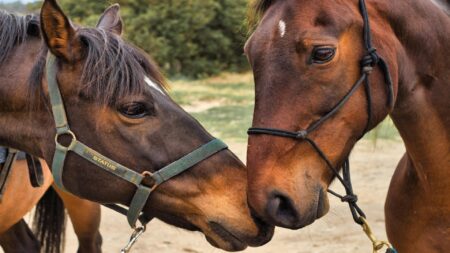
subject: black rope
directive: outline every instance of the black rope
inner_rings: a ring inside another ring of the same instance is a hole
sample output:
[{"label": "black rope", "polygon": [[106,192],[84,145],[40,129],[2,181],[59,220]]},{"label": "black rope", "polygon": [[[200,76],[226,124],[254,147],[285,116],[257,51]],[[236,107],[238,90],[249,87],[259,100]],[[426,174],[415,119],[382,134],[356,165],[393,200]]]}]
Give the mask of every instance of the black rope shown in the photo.
[{"label": "black rope", "polygon": [[359,6],[360,12],[362,16],[363,20],[363,31],[364,41],[366,49],[372,49],[372,44],[371,33],[369,17],[366,5],[365,0],[360,0],[359,2]]},{"label": "black rope", "polygon": [[384,59],[380,57],[378,65],[383,72],[384,74],[385,82],[387,85],[387,94],[388,92],[387,103],[388,105],[391,110],[393,109],[395,104],[394,93],[394,89],[392,80],[389,69],[388,65]]},{"label": "black rope", "polygon": [[277,136],[282,137],[297,139],[304,139],[307,135],[308,134],[306,131],[302,131],[294,132],[276,129],[270,128],[251,128],[246,132],[250,135],[255,134],[262,134],[273,135]]},{"label": "black rope", "polygon": [[307,131],[308,134],[315,130],[327,120],[330,118],[340,110],[347,102],[360,86],[364,81],[367,77],[367,73],[363,73],[359,79],[353,86],[347,94],[339,101],[335,107],[324,116],[322,117],[308,128]]},{"label": "black rope", "polygon": [[392,110],[394,106],[394,95],[393,84],[388,65],[384,59],[377,54],[376,49],[372,45],[371,30],[369,17],[366,5],[365,0],[359,0],[359,6],[360,12],[363,19],[363,30],[364,40],[365,46],[367,50],[367,55],[363,57],[362,64],[363,68],[368,66],[373,67],[378,64],[384,75],[386,85],[387,83],[387,88],[388,98],[387,103],[390,109]]},{"label": "black rope", "polygon": [[327,120],[339,111],[346,103],[361,85],[367,78],[367,76],[364,72],[360,78],[345,96],[325,115],[311,125],[307,130],[303,130],[295,132],[277,129],[271,128],[251,128],[246,132],[250,135],[255,134],[265,134],[297,139],[302,139],[302,140],[306,138],[308,134],[315,130]]},{"label": "black rope", "polygon": [[341,183],[345,189],[346,195],[341,195],[329,189],[327,191],[333,195],[337,197],[343,202],[347,202],[351,211],[354,221],[362,226],[363,223],[360,218],[361,216],[366,218],[365,214],[362,210],[357,204],[358,198],[356,194],[354,194],[353,188],[350,175],[350,167],[348,157],[344,162],[342,166],[343,173],[343,177],[339,174],[338,170],[334,168],[329,160],[320,148],[312,140],[308,139],[307,140],[314,148],[321,157],[327,164],[328,166]]},{"label": "black rope", "polygon": [[365,90],[367,101],[367,112],[368,112],[366,125],[361,135],[360,140],[365,134],[365,133],[369,131],[371,125],[372,119],[372,99],[370,83],[368,78],[366,78],[365,81]]}]

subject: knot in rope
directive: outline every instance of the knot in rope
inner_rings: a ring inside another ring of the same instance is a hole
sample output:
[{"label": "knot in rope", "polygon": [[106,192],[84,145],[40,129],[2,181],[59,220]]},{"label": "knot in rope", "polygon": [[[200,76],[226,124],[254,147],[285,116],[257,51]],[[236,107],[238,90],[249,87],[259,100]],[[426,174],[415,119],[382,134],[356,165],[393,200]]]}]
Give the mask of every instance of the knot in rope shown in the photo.
[{"label": "knot in rope", "polygon": [[341,196],[341,201],[344,202],[350,203],[353,204],[357,202],[358,200],[358,199],[357,195],[351,194],[353,195],[346,195],[342,197]]},{"label": "knot in rope", "polygon": [[375,48],[371,47],[373,48],[368,49],[368,51],[361,61],[361,65],[364,73],[369,73],[373,70],[373,66],[377,65],[379,63],[380,59],[377,53]]},{"label": "knot in rope", "polygon": [[304,139],[306,138],[308,133],[306,132],[308,131],[302,130],[298,132],[297,133],[296,138],[299,139]]}]

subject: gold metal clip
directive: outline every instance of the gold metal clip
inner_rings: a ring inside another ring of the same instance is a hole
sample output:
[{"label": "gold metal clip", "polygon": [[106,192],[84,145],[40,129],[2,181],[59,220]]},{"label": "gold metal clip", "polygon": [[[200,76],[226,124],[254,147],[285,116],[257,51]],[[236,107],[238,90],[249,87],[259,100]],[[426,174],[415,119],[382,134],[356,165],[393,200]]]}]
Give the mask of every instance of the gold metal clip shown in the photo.
[{"label": "gold metal clip", "polygon": [[379,251],[384,247],[386,247],[389,249],[394,250],[394,252],[396,252],[395,250],[389,242],[385,241],[381,241],[376,238],[370,226],[367,221],[364,217],[360,217],[361,220],[363,224],[362,225],[363,230],[364,232],[372,243],[373,245],[373,253],[377,253]]}]

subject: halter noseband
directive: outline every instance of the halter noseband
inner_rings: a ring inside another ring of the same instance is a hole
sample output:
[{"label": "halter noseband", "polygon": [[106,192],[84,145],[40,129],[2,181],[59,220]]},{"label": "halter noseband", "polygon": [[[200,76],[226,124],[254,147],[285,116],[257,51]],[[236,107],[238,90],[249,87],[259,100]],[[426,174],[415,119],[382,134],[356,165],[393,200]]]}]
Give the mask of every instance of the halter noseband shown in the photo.
[{"label": "halter noseband", "polygon": [[[104,205],[120,213],[127,215],[127,219],[129,224],[132,228],[136,228],[136,223],[138,219],[145,226],[151,219],[141,214],[144,207],[150,195],[158,186],[204,160],[221,151],[227,149],[227,145],[218,139],[214,139],[176,161],[153,173],[148,171],[142,173],[138,173],[104,156],[77,140],[76,135],[70,130],[63,101],[58,84],[56,76],[57,70],[55,61],[56,57],[49,53],[47,60],[46,70],[50,100],[56,128],[56,134],[55,139],[56,147],[52,164],[52,172],[54,180],[58,187],[65,190],[62,178],[65,159],[69,151],[73,152],[97,166],[110,173],[136,186],[137,190],[133,197],[128,210],[115,204]],[[59,143],[60,136],[68,136],[72,139],[70,143],[67,147]],[[142,182],[146,177],[151,178],[152,185],[147,185]]]},{"label": "halter noseband", "polygon": [[367,112],[368,116],[365,128],[360,138],[369,130],[372,119],[372,98],[371,94],[369,76],[375,66],[378,66],[383,72],[388,94],[387,105],[391,110],[394,106],[394,94],[392,81],[388,66],[384,59],[377,54],[376,50],[372,45],[370,25],[366,5],[364,0],[359,0],[359,7],[363,20],[364,43],[366,50],[366,54],[361,61],[361,76],[355,83],[347,94],[334,106],[332,110],[311,125],[306,130],[294,131],[289,131],[280,129],[257,127],[249,128],[248,135],[269,135],[307,141],[325,162],[331,171],[344,187],[347,194],[343,196],[329,189],[328,192],[335,196],[348,203],[354,220],[358,224],[363,226],[364,230],[374,244],[374,253],[376,243],[379,247],[378,250],[383,246],[388,246],[388,252],[396,252],[394,248],[388,243],[375,240],[368,224],[365,220],[366,216],[362,210],[357,204],[358,197],[354,194],[350,174],[350,165],[348,156],[345,160],[342,166],[343,176],[340,175],[338,169],[334,167],[332,163],[325,154],[313,140],[308,137],[310,133],[317,129],[327,120],[337,113],[347,102],[362,84],[364,83],[367,100]]}]

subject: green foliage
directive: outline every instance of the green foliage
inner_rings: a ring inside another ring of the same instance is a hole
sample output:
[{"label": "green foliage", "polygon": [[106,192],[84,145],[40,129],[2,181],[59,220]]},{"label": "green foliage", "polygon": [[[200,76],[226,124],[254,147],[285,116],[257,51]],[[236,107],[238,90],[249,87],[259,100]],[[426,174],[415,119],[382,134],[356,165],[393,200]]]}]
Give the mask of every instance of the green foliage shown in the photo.
[{"label": "green foliage", "polygon": [[63,9],[73,22],[77,24],[81,24],[89,26],[95,26],[100,16],[103,12],[108,6],[108,2],[106,1],[79,0],[61,0],[63,1],[58,1],[61,5]]},{"label": "green foliage", "polygon": [[25,4],[23,4],[19,1],[14,1],[16,2],[4,3],[0,3],[0,9],[9,11],[19,13],[26,13],[27,9]]},{"label": "green foliage", "polygon": [[246,0],[173,0],[169,1],[149,0],[146,8],[139,8],[132,15],[137,17],[127,22],[128,32],[128,37],[139,46],[151,54],[163,67],[171,75],[182,75],[192,77],[198,77],[204,75],[217,74],[224,70],[238,70],[245,66],[245,59],[242,55],[242,47],[244,39],[243,32],[243,21],[245,16]]},{"label": "green foliage", "polygon": [[365,139],[368,139],[372,141],[374,145],[376,145],[378,140],[381,139],[392,139],[396,140],[400,139],[400,136],[391,118],[388,117],[375,128],[367,134],[366,133]]},{"label": "green foliage", "polygon": [[[245,21],[247,0],[118,0],[125,25],[125,36],[132,42],[152,56],[165,72],[171,76],[200,77],[217,74],[223,71],[238,71],[247,69],[247,63],[242,51],[245,40]],[[60,0],[59,2],[70,17],[76,23],[91,26],[95,26],[99,17],[106,7],[117,1],[67,0]]]}]

